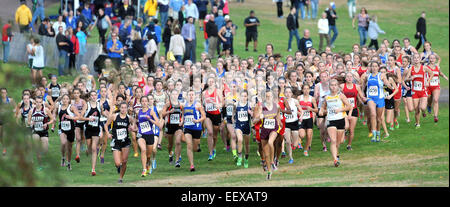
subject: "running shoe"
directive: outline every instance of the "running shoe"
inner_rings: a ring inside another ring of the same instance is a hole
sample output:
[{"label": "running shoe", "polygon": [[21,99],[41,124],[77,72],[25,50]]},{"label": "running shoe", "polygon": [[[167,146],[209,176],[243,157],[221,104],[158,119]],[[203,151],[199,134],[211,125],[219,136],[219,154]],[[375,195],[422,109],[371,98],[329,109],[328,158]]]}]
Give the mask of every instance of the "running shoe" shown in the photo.
[{"label": "running shoe", "polygon": [[323,147],[323,152],[327,152],[327,147]]},{"label": "running shoe", "polygon": [[298,144],[298,149],[301,150],[303,150],[303,148],[301,143]]},{"label": "running shoe", "polygon": [[157,147],[158,150],[162,150],[162,148],[161,144],[158,144]]},{"label": "running shoe", "polygon": [[176,168],[180,168],[181,166],[179,161],[178,160],[175,164],[175,166]]},{"label": "running shoe", "polygon": [[291,149],[294,150],[295,150],[295,146],[294,148],[293,144],[291,144]]},{"label": "running shoe", "polygon": [[347,147],[347,150],[351,151],[352,150],[352,146],[351,145],[347,145],[346,149]]},{"label": "running shoe", "polygon": [[399,128],[399,124],[398,121],[395,121],[395,128],[398,129]]},{"label": "running shoe", "polygon": [[391,124],[389,130],[393,131],[394,129],[394,124]]},{"label": "running shoe", "polygon": [[244,159],[244,168],[248,168],[248,159]]},{"label": "running shoe", "polygon": [[267,165],[265,163],[263,166],[264,171],[268,171]]},{"label": "running shoe", "polygon": [[91,173],[92,176],[96,176],[96,174],[95,170],[92,170]]},{"label": "running shoe", "polygon": [[432,110],[431,107],[431,106],[427,106],[427,110],[430,115]]},{"label": "running shoe", "polygon": [[278,169],[275,164],[276,163],[272,163],[271,166],[274,171],[278,170]]},{"label": "running shoe", "polygon": [[145,169],[144,168],[141,174],[141,177],[146,177],[147,173],[147,170]]},{"label": "running shoe", "polygon": [[266,179],[269,180],[271,180],[271,172],[268,172]]},{"label": "running shoe", "polygon": [[101,163],[102,164],[104,164],[104,157],[100,157]]},{"label": "running shoe", "polygon": [[181,154],[178,160],[180,163],[182,160],[182,159]]},{"label": "running shoe", "polygon": [[415,129],[419,129],[420,128],[420,124],[415,124]]},{"label": "running shoe", "polygon": [[434,122],[437,123],[438,121],[438,117],[436,115],[434,118]]},{"label": "running shoe", "polygon": [[137,152],[135,152],[134,155],[135,159],[137,157],[139,157],[139,153]]},{"label": "running shoe", "polygon": [[376,136],[375,138],[374,136],[371,140],[371,142],[377,142]]},{"label": "running shoe", "polygon": [[80,163],[80,157],[78,156],[77,155],[75,159],[77,163]]},{"label": "running shoe", "polygon": [[193,172],[195,171],[195,168],[193,164],[190,168],[190,171]]},{"label": "running shoe", "polygon": [[304,156],[308,157],[309,156],[308,151],[305,150],[304,152]]},{"label": "running shoe", "polygon": [[65,167],[65,160],[66,159],[62,158],[61,163],[61,167]]},{"label": "running shoe", "polygon": [[214,148],[213,153],[213,158],[217,157],[216,156],[216,150]]},{"label": "running shoe", "polygon": [[279,161],[277,157],[274,161],[276,166],[278,167],[279,165]]},{"label": "running shoe", "polygon": [[173,156],[170,156],[169,154],[169,164],[172,165],[173,165]]},{"label": "running shoe", "polygon": [[238,159],[238,156],[237,155],[233,155],[233,159],[234,163],[236,163]]},{"label": "running shoe", "polygon": [[373,137],[373,133],[371,131],[368,135],[369,139],[371,137]]},{"label": "running shoe", "polygon": [[260,154],[258,150],[256,152],[258,157],[260,157]]},{"label": "running shoe", "polygon": [[118,182],[118,184],[123,184],[123,180],[121,179],[119,179]]},{"label": "running shoe", "polygon": [[265,165],[265,161],[263,160],[260,161],[261,166],[264,166]]},{"label": "running shoe", "polygon": [[286,157],[286,153],[284,152],[282,152],[281,157],[284,158]]},{"label": "running shoe", "polygon": [[157,159],[153,160],[152,165],[152,169],[156,169],[157,168],[157,164],[156,160]]},{"label": "running shoe", "polygon": [[152,174],[153,170],[153,168],[150,168],[148,172],[148,174]]},{"label": "running shoe", "polygon": [[117,173],[120,174],[121,168],[121,166],[115,168],[117,168]]},{"label": "running shoe", "polygon": [[212,161],[213,160],[213,156],[211,155],[209,155],[208,161]]},{"label": "running shoe", "polygon": [[238,157],[237,161],[236,165],[237,163],[237,166],[241,166],[242,164],[242,157]]},{"label": "running shoe", "polygon": [[339,167],[340,163],[338,160],[334,160],[334,165],[335,167]]},{"label": "running shoe", "polygon": [[6,148],[4,148],[2,153],[4,157],[6,154]]},{"label": "running shoe", "polygon": [[289,163],[288,161],[289,164],[293,164],[294,160],[293,159],[289,159]]},{"label": "running shoe", "polygon": [[384,139],[390,138],[389,137],[390,135],[389,134],[385,134]]},{"label": "running shoe", "polygon": [[67,163],[67,170],[70,171],[72,170],[71,165],[70,163]]},{"label": "running shoe", "polygon": [[340,160],[340,156],[338,154],[337,156],[337,160],[339,161]]}]

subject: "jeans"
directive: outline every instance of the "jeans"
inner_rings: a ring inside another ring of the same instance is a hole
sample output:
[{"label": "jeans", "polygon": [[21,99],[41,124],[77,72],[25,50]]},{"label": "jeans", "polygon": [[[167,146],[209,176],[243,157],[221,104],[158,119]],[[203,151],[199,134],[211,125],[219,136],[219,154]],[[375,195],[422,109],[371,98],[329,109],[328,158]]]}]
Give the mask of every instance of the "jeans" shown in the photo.
[{"label": "jeans", "polygon": [[184,56],[184,60],[191,60],[194,64],[196,60],[196,39],[193,39],[193,40],[189,42],[190,41],[185,40],[185,46],[186,48]]},{"label": "jeans", "polygon": [[182,55],[174,55],[175,58],[178,63],[182,64]]},{"label": "jeans", "polygon": [[317,4],[319,4],[318,0],[311,0],[311,3],[310,4],[312,12],[311,13],[312,19],[316,19],[319,5]]},{"label": "jeans", "polygon": [[333,35],[330,41],[330,45],[334,45],[334,43],[338,35],[338,31],[336,26],[334,25],[330,25],[329,28],[329,32],[328,34],[330,38],[331,36],[331,32],[332,30],[334,34]]},{"label": "jeans", "polygon": [[367,31],[365,27],[358,26],[358,30],[360,38],[360,43],[361,47],[363,45],[365,45],[367,38]]},{"label": "jeans", "polygon": [[205,48],[204,52],[207,53],[208,53],[209,43],[207,38],[204,42],[204,48]]},{"label": "jeans", "polygon": [[3,49],[3,62],[6,63],[8,62],[9,53],[10,49],[10,42],[8,41],[2,41]]},{"label": "jeans", "polygon": [[165,28],[168,17],[168,12],[159,12],[160,14],[161,23],[160,24],[163,31],[164,29]]},{"label": "jeans", "polygon": [[279,18],[283,16],[283,11],[282,6],[283,2],[276,2],[277,8],[277,15]]},{"label": "jeans", "polygon": [[301,18],[304,19],[305,19],[306,13],[305,8],[305,4],[303,3],[299,3],[299,7],[301,11]]},{"label": "jeans", "polygon": [[59,53],[58,71],[59,76],[65,75],[66,69],[68,68],[69,64],[69,57],[67,51],[64,50],[60,50]]},{"label": "jeans", "polygon": [[45,17],[44,7],[37,7],[34,13],[33,14],[31,24],[30,22],[33,32],[35,32],[35,30],[34,26],[35,22],[39,16],[41,23]]},{"label": "jeans", "polygon": [[377,52],[379,48],[377,39],[371,39],[370,43],[368,47],[369,49],[371,46],[375,46],[375,50],[376,48]]},{"label": "jeans", "polygon": [[355,16],[356,10],[356,4],[353,0],[353,2],[348,2],[348,9],[349,17],[352,18]]},{"label": "jeans", "polygon": [[297,49],[299,50],[300,47],[299,46],[300,36],[299,38],[298,30],[296,29],[294,30],[289,30],[289,34],[288,49],[291,49],[291,44],[293,36],[295,36],[297,41]]},{"label": "jeans", "polygon": [[416,50],[419,50],[423,43],[425,43],[427,41],[425,35],[421,34],[420,37],[418,44],[416,46]]}]

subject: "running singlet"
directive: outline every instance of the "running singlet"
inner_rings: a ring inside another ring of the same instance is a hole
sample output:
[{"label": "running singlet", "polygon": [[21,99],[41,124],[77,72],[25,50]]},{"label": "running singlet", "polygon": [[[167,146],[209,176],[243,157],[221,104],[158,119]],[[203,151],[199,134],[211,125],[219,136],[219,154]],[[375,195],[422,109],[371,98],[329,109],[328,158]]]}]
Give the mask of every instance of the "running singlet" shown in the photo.
[{"label": "running singlet", "polygon": [[[110,111],[110,108],[108,100],[106,98],[105,101],[104,100],[103,104],[101,104],[101,100],[100,99],[97,101],[98,103],[101,107],[100,110],[101,108],[101,112],[108,111]],[[101,122],[105,122],[107,121],[107,117],[102,114],[104,113],[101,113],[100,120]]]},{"label": "running singlet", "polygon": [[40,133],[44,133],[48,130],[48,126],[46,127],[42,126],[47,123],[48,123],[49,119],[47,115],[45,113],[44,107],[41,107],[43,108],[39,111],[36,111],[36,108],[33,109],[32,117],[33,127],[34,132]]},{"label": "running singlet", "polygon": [[249,126],[250,120],[251,118],[248,112],[249,108],[248,104],[241,106],[239,102],[236,107],[236,111],[234,117],[235,115],[236,126],[240,126],[245,125]]},{"label": "running singlet", "polygon": [[30,127],[28,123],[28,115],[31,109],[31,104],[28,109],[25,109],[25,104],[22,104],[22,105],[20,109],[21,117],[22,122],[24,123],[26,127]]},{"label": "running singlet", "polygon": [[57,84],[56,85],[50,84],[50,87],[49,87],[52,93],[51,96],[53,101],[55,101],[60,95],[60,86],[61,85]]},{"label": "running singlet", "polygon": [[324,89],[323,91],[322,83],[319,83],[315,86],[318,86],[319,94],[320,96],[318,101],[317,99],[318,103],[318,107],[321,108],[323,101],[325,101],[325,97],[330,94],[330,90],[329,89],[325,91]]},{"label": "running singlet", "polygon": [[154,134],[153,133],[153,125],[151,121],[146,116],[151,117],[151,109],[148,109],[145,113],[141,108],[138,112],[138,130],[139,134],[150,135]]},{"label": "running singlet", "polygon": [[161,90],[161,95],[157,95],[157,94],[156,90],[153,94],[155,100],[155,104],[158,111],[161,111],[164,107],[166,99],[166,94],[162,91]]},{"label": "running singlet", "polygon": [[419,98],[428,96],[426,95],[425,78],[425,73],[423,67],[423,65],[421,65],[419,71],[417,72],[415,72],[415,66],[412,66],[411,70],[412,84],[413,88],[412,86],[413,99],[414,97]]},{"label": "running singlet", "polygon": [[[160,130],[158,126],[154,125],[153,126],[153,131],[154,135],[159,136],[159,134]],[[159,116],[158,111],[156,106],[153,106],[153,111],[154,111],[157,118],[159,119]],[[155,121],[152,116],[151,119]]]},{"label": "running singlet", "polygon": [[431,92],[435,89],[439,89],[440,87],[440,77],[439,79],[440,72],[440,68],[437,66],[434,67],[436,68],[432,68],[428,66],[427,67],[433,72],[433,76],[431,78],[429,86],[430,92]]},{"label": "running singlet", "polygon": [[144,88],[145,84],[145,80],[143,76],[142,79],[142,80],[138,82],[138,86],[141,88]]},{"label": "running singlet", "polygon": [[383,87],[383,83],[380,78],[381,73],[379,73],[375,76],[371,75],[373,74],[371,72],[368,77],[367,93],[368,97],[369,98],[374,100],[375,101],[380,99],[384,99]]},{"label": "running singlet", "polygon": [[272,105],[272,110],[268,111],[270,110],[265,106],[263,104],[263,108],[262,112],[264,116],[262,123],[261,133],[263,133],[263,130],[267,131],[277,131],[279,127],[277,121],[276,122],[277,111],[278,109],[275,103],[271,103]]},{"label": "running singlet", "polygon": [[[285,129],[286,117],[282,114],[284,113],[280,112],[281,118],[281,122],[283,126],[280,126],[281,130],[279,132],[280,135],[284,135]],[[281,110],[285,110],[285,99],[284,97],[280,97],[278,104]]]},{"label": "running singlet", "polygon": [[207,113],[211,114],[216,115],[220,114],[220,110],[218,108],[217,110],[216,103],[220,102],[218,100],[217,94],[217,90],[216,88],[212,94],[211,93],[210,95],[208,90],[206,90],[205,95],[205,101],[204,99],[205,104],[205,108]]},{"label": "running singlet", "polygon": [[184,109],[184,127],[185,129],[196,130],[202,130],[202,124],[200,123],[194,123],[194,120],[197,120],[201,118],[201,115],[199,111],[197,110],[196,110],[195,106],[197,102],[196,101],[191,105],[188,104],[190,103],[186,103]]},{"label": "running singlet", "polygon": [[292,99],[285,101],[288,102],[289,105],[291,110],[291,114],[286,114],[284,115],[286,119],[285,122],[288,123],[292,123],[297,121],[298,119],[298,114],[297,116],[298,111],[297,107],[295,103],[295,99]]},{"label": "running singlet", "polygon": [[334,96],[327,95],[325,99],[326,99],[327,107],[327,120],[330,121],[339,120],[345,118],[346,114],[347,113],[343,111],[338,113],[337,114],[336,109],[341,109],[345,106],[344,105],[338,94]]},{"label": "running singlet", "polygon": [[305,100],[304,96],[302,95],[301,94],[299,104],[302,108],[303,111],[302,116],[302,120],[304,120],[312,118],[312,112],[307,110],[307,108],[308,106],[312,108],[313,107],[312,100],[312,95],[311,97],[310,95],[308,100]]},{"label": "running singlet", "polygon": [[100,128],[100,119],[99,121],[100,115],[100,111],[98,103],[96,101],[96,105],[94,109],[93,105],[92,107],[90,103],[91,102],[87,102],[87,106],[88,106],[85,114],[84,117],[87,118],[93,117],[95,119],[92,121],[86,121],[86,126],[85,124],[86,130],[95,130],[99,128]]},{"label": "running singlet", "polygon": [[344,83],[344,87],[342,91],[347,98],[348,101],[354,110],[355,109],[357,108],[356,99],[357,101],[357,96],[358,92],[354,84],[352,89],[350,89],[347,87],[347,83]]},{"label": "running singlet", "polygon": [[70,133],[74,131],[75,125],[74,121],[70,119],[67,119],[66,116],[70,116],[74,117],[74,116],[73,112],[70,111],[71,105],[69,105],[66,109],[62,109],[62,105],[59,105],[58,111],[59,119],[60,119],[59,128],[62,132],[67,133],[69,132]]},{"label": "running singlet", "polygon": [[[81,101],[81,98],[80,100],[80,104],[77,104],[75,100],[74,103],[75,104],[73,104],[81,114],[83,106],[83,105]],[[84,121],[81,121],[77,120],[76,123],[84,123]]]},{"label": "running singlet", "polygon": [[168,111],[172,110],[172,109],[176,110],[172,113],[169,113],[169,118],[167,123],[170,124],[180,124],[181,120],[182,107],[180,105],[176,105],[174,106],[171,104],[167,110]]},{"label": "running singlet", "polygon": [[127,138],[128,140],[128,128],[130,124],[129,117],[127,114],[125,118],[121,118],[120,116],[120,113],[116,113],[116,118],[114,122],[113,121],[112,134],[114,140],[118,140],[124,142]]}]

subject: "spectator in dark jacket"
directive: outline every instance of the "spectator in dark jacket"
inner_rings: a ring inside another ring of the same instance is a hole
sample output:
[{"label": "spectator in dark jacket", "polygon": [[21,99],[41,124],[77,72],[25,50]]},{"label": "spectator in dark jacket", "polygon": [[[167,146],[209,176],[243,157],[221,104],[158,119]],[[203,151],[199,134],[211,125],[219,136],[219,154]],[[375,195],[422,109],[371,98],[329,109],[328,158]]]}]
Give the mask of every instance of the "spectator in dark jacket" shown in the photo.
[{"label": "spectator in dark jacket", "polygon": [[297,49],[301,48],[299,46],[299,44],[300,38],[298,32],[299,23],[298,25],[298,19],[295,15],[296,11],[296,8],[295,7],[291,7],[290,13],[287,18],[287,27],[289,31],[289,32],[288,51],[292,51],[291,48],[291,44],[293,36],[295,36],[297,44]]},{"label": "spectator in dark jacket", "polygon": [[308,29],[305,29],[303,38],[300,39],[299,44],[299,49],[305,57],[308,53],[308,49],[312,48],[313,47],[313,43],[311,38],[310,37],[310,33]]},{"label": "spectator in dark jacket", "polygon": [[55,32],[50,22],[49,18],[45,18],[42,22],[39,28],[38,33],[39,35],[53,37],[55,36]]},{"label": "spectator in dark jacket", "polygon": [[199,21],[200,31],[203,31],[203,26],[202,28],[203,22],[207,13],[207,5],[209,4],[208,0],[194,0],[194,2],[196,5],[198,9],[199,13]]},{"label": "spectator in dark jacket", "polygon": [[215,55],[214,55],[217,49],[218,39],[218,30],[216,25],[214,21],[215,20],[214,15],[210,15],[210,18],[207,24],[205,29],[208,37],[209,49],[208,47],[209,58],[213,59],[214,57],[215,59]]},{"label": "spectator in dark jacket", "polygon": [[143,42],[141,37],[140,32],[133,30],[132,33],[131,37],[131,41],[132,43],[130,48],[128,48],[128,52],[130,56],[131,56],[133,60],[138,60],[138,58],[140,58],[144,56],[145,52],[145,50]]},{"label": "spectator in dark jacket", "polygon": [[164,42],[164,47],[166,48],[165,52],[165,56],[166,56],[169,49],[170,43],[170,39],[172,35],[171,27],[172,27],[173,18],[171,17],[169,17],[166,23],[162,38],[163,44]]},{"label": "spectator in dark jacket", "polygon": [[119,7],[119,9],[118,16],[119,16],[121,20],[125,20],[125,17],[130,16],[131,16],[133,19],[135,15],[135,11],[132,5],[130,5],[128,0],[124,0],[123,3],[123,5]]},{"label": "spectator in dark jacket", "polygon": [[419,50],[423,43],[424,43],[427,41],[426,36],[426,24],[425,15],[426,17],[425,11],[423,11],[420,18],[418,20],[416,24],[416,29],[417,33],[416,36],[419,37],[419,41],[416,47],[416,50]]},{"label": "spectator in dark jacket", "polygon": [[[326,12],[329,26],[329,31],[328,36],[331,37],[330,43],[331,47],[335,48],[334,47],[334,43],[338,35],[338,31],[336,25],[336,19],[338,18],[335,10],[335,6],[333,2],[332,2],[325,12]],[[333,36],[331,36],[331,31],[333,31]]]}]

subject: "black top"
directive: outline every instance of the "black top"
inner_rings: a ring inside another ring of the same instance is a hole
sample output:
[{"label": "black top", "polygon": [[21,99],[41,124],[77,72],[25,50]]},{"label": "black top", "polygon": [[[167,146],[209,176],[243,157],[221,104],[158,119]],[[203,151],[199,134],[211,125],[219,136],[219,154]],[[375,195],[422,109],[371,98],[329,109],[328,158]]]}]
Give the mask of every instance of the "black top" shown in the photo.
[{"label": "black top", "polygon": [[287,18],[287,24],[286,22],[288,30],[293,30],[298,29],[299,26],[298,21],[298,17],[297,19],[294,15],[290,14],[289,14]]},{"label": "black top", "polygon": [[180,10],[178,13],[178,19],[180,27],[181,29],[183,27],[184,21],[185,20],[183,12]]},{"label": "black top", "polygon": [[52,37],[56,36],[54,34],[55,34],[53,28],[49,28],[52,30],[50,31],[53,31],[53,35],[50,35],[46,28],[46,25],[44,24],[42,24],[39,26],[38,33],[40,35]]},{"label": "black top", "polygon": [[143,45],[143,43],[141,39],[135,39],[137,40],[133,40],[132,43],[133,48],[135,51],[137,55],[137,57],[143,57],[145,53],[145,49]]},{"label": "black top", "polygon": [[113,123],[112,131],[113,139],[117,140],[115,139],[123,140],[128,138],[128,128],[130,124],[129,118],[127,114],[126,117],[122,119],[120,116],[120,113],[117,113],[115,121]]},{"label": "black top", "polygon": [[[58,50],[65,50],[67,52],[71,52],[71,48],[73,48],[73,46],[71,46],[71,42],[67,37],[60,33],[58,33],[58,35],[56,37],[56,41],[58,48]],[[58,44],[62,42],[65,42],[69,44],[70,45],[60,45]]]},{"label": "black top", "polygon": [[[247,24],[256,23],[260,23],[260,22],[257,17],[252,17],[251,16],[247,17],[244,21],[244,25]],[[257,25],[252,26],[246,27],[246,32],[257,32]]]},{"label": "black top", "polygon": [[214,21],[209,20],[206,25],[206,32],[209,38],[210,37],[218,37],[218,29],[215,23],[214,22]]},{"label": "black top", "polygon": [[118,16],[123,20],[127,16],[133,16],[134,18],[135,14],[135,11],[133,6],[129,5],[128,6],[126,11],[123,5],[119,8]]},{"label": "black top", "polygon": [[313,43],[311,38],[307,38],[307,39],[303,37],[303,38],[300,39],[299,44],[300,49],[303,55],[306,56],[307,54],[308,49],[312,47],[313,47]]},{"label": "black top", "polygon": [[[330,26],[335,26],[335,21],[337,18],[337,15],[335,10],[333,9],[331,10],[329,9],[325,11],[327,15],[328,22]],[[336,17],[332,17],[332,15],[333,13]]]},{"label": "black top", "polygon": [[417,22],[416,27],[416,31],[419,32],[421,33],[419,34],[425,35],[426,33],[426,20],[422,17],[420,17]]},{"label": "black top", "polygon": [[171,31],[170,26],[166,25],[166,28],[165,26],[164,31],[162,37],[162,41],[167,44],[171,43],[170,42],[171,35]]}]

